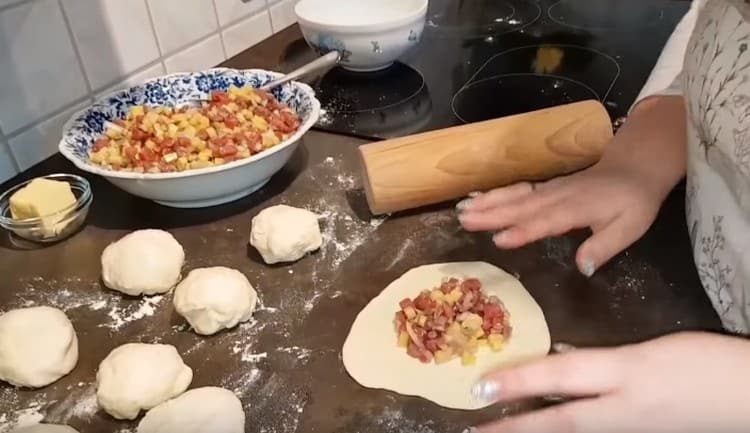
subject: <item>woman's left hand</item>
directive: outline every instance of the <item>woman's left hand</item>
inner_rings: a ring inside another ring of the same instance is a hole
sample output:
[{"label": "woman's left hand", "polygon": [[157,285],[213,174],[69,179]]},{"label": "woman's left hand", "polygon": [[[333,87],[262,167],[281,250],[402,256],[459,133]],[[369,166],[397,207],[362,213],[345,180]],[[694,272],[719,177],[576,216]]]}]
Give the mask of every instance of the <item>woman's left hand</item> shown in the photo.
[{"label": "woman's left hand", "polygon": [[611,349],[582,349],[546,358],[529,364],[492,373],[474,387],[474,397],[484,401],[505,402],[530,397],[563,396],[580,398],[570,402],[478,427],[472,430],[481,433],[702,433],[710,432],[737,433],[750,431],[750,343],[744,339],[701,333],[684,333],[664,337],[640,344]]}]

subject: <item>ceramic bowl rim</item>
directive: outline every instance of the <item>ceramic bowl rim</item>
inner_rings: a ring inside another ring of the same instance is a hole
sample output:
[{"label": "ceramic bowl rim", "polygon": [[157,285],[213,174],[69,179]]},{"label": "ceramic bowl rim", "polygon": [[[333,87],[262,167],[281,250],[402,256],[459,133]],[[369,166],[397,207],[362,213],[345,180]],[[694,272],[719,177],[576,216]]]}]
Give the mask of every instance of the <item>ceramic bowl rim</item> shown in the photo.
[{"label": "ceramic bowl rim", "polygon": [[[292,85],[302,90],[310,99],[312,108],[309,117],[303,122],[295,133],[277,145],[250,157],[217,166],[187,170],[180,172],[158,173],[142,173],[110,170],[95,165],[77,156],[66,147],[63,139],[59,141],[58,148],[59,152],[81,170],[108,178],[139,180],[163,180],[193,177],[218,173],[247,165],[264,159],[288,147],[301,139],[303,135],[309,131],[319,119],[321,103],[316,97],[314,90],[307,84],[294,81],[285,85]],[[139,84],[110,92],[97,98],[96,102],[74,113],[64,125],[62,137],[68,135],[75,120],[94,106],[104,102],[125,90],[140,87],[151,82],[176,77],[215,72],[234,71],[245,73],[265,74],[279,77],[283,75],[277,72],[260,69],[213,68],[195,72],[181,72],[163,75],[146,80]]]},{"label": "ceramic bowl rim", "polygon": [[321,0],[301,0],[295,5],[294,12],[300,25],[317,29],[323,29],[338,32],[352,34],[360,34],[384,31],[401,27],[419,20],[425,19],[429,4],[429,0],[421,0],[420,6],[396,19],[378,21],[365,25],[341,23],[339,24],[333,24],[329,22],[322,22],[306,18],[301,12],[301,5]]}]

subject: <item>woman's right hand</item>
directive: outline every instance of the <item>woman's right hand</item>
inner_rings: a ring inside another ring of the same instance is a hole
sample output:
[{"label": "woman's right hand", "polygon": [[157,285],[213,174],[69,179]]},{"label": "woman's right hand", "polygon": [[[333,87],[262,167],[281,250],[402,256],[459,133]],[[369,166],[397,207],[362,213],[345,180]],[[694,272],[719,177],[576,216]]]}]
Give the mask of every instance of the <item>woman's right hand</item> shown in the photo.
[{"label": "woman's right hand", "polygon": [[522,183],[495,190],[461,202],[459,220],[467,231],[497,231],[492,240],[500,248],[516,248],[543,238],[560,235],[574,229],[591,228],[593,235],[580,246],[576,256],[576,263],[583,274],[591,276],[596,269],[641,237],[654,221],[661,202],[658,196],[652,194],[637,175],[623,167],[598,164],[579,173],[538,184]]},{"label": "woman's right hand", "polygon": [[609,145],[600,161],[587,169],[572,175],[537,184],[521,183],[493,190],[462,201],[458,206],[460,222],[467,231],[497,231],[493,239],[498,248],[516,248],[543,238],[560,235],[574,229],[590,228],[593,233],[580,247],[576,255],[577,266],[583,274],[590,276],[600,267],[643,235],[653,222],[663,201],[669,192],[684,174],[685,166],[684,116],[680,124],[672,124],[670,129],[683,130],[668,137],[662,122],[669,121],[669,115],[678,122],[685,109],[681,99],[658,99],[644,102],[644,107],[637,110]]}]

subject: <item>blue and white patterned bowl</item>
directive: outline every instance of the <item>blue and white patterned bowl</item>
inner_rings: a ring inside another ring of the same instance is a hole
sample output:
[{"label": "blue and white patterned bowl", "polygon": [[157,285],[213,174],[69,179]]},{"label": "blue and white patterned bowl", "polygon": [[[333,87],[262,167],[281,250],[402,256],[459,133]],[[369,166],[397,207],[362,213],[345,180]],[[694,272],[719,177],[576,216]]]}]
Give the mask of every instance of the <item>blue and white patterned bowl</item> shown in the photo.
[{"label": "blue and white patterned bowl", "polygon": [[149,80],[142,84],[109,94],[91,106],[73,115],[64,127],[59,149],[62,154],[82,170],[102,176],[118,187],[134,195],[150,199],[171,207],[193,208],[212,206],[233,201],[255,192],[267,183],[288,161],[297,147],[300,139],[318,120],[321,105],[311,87],[294,81],[273,90],[274,96],[294,110],[301,117],[301,126],[297,132],[278,145],[251,157],[219,166],[172,173],[138,173],[109,170],[90,162],[88,154],[94,143],[105,130],[105,122],[125,117],[130,108],[137,105],[158,106],[173,106],[185,101],[197,99],[207,99],[212,91],[228,90],[230,86],[243,87],[249,86],[258,87],[280,76],[280,74],[262,70],[238,70],[218,68],[195,73],[178,73]]},{"label": "blue and white patterned bowl", "polygon": [[320,54],[325,54],[331,51],[337,51],[341,54],[340,64],[343,68],[359,72],[377,71],[389,67],[396,60],[419,43],[424,29],[429,0],[300,0],[295,7],[295,13],[303,35],[309,45]]}]

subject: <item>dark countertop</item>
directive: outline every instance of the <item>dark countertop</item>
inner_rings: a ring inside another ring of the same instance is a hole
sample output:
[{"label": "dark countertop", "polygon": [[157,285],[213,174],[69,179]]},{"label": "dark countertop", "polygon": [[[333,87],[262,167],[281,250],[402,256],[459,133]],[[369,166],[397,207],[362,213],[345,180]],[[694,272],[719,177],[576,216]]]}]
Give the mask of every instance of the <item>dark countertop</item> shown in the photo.
[{"label": "dark countertop", "polygon": [[[586,233],[575,233],[512,251],[495,251],[487,236],[462,233],[449,204],[375,220],[368,214],[357,171],[356,147],[361,140],[313,131],[308,134],[292,160],[261,192],[234,203],[210,209],[184,210],[167,208],[125,194],[102,179],[84,174],[92,183],[95,197],[85,229],[60,244],[37,250],[15,249],[4,233],[0,242],[0,273],[3,277],[0,305],[2,311],[25,305],[53,305],[65,310],[75,325],[80,343],[80,359],[74,372],[51,386],[37,391],[19,390],[0,384],[0,425],[42,414],[48,422],[68,423],[84,433],[134,430],[136,423],[115,422],[96,409],[93,384],[97,365],[114,347],[129,342],[161,342],[175,345],[196,374],[191,387],[214,385],[232,389],[241,396],[247,416],[247,433],[338,432],[380,432],[459,433],[467,426],[521,410],[526,406],[498,407],[471,413],[443,409],[425,400],[359,387],[346,373],[340,360],[340,349],[356,313],[388,283],[413,266],[435,262],[485,260],[518,275],[545,312],[553,340],[574,344],[603,346],[632,342],[679,330],[719,329],[719,322],[702,289],[694,267],[684,219],[683,191],[678,189],[668,199],[658,219],[647,235],[589,280],[578,274],[573,263],[574,251]],[[187,251],[186,269],[223,264],[245,272],[264,302],[251,323],[206,339],[188,331],[171,306],[171,295],[148,299],[126,298],[101,287],[99,258],[104,246],[128,232],[140,228],[163,228],[173,233]],[[251,218],[264,207],[282,202],[322,212],[325,244],[321,251],[290,266],[265,266],[247,245]],[[226,66],[288,69],[279,50],[299,35],[294,27],[227,62]],[[58,154],[6,184],[3,189],[26,178],[54,172],[79,172]]]}]

